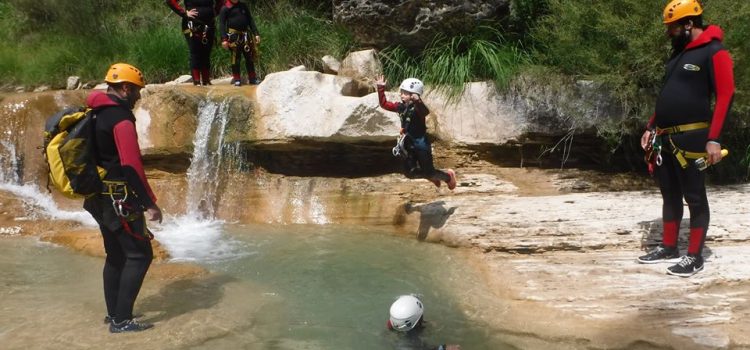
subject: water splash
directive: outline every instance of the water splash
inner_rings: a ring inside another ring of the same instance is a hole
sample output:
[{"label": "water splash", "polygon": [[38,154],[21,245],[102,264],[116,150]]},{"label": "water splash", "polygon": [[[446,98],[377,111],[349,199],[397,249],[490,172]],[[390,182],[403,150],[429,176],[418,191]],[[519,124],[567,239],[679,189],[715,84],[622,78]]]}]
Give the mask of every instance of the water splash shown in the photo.
[{"label": "water splash", "polygon": [[27,208],[29,213],[29,217],[19,218],[15,218],[18,220],[32,220],[40,218],[44,218],[56,220],[61,220],[74,221],[86,226],[96,227],[97,225],[94,219],[88,213],[83,210],[77,211],[69,211],[60,209],[51,197],[44,191],[40,191],[39,187],[33,184],[13,184],[12,183],[0,183],[0,190],[10,192],[23,201]]},{"label": "water splash", "polygon": [[169,253],[173,261],[208,262],[215,262],[235,259],[249,255],[248,250],[242,247],[241,242],[225,237],[224,222],[219,220],[210,220],[202,219],[188,215],[165,218],[166,224],[154,232],[158,241],[162,243]]}]

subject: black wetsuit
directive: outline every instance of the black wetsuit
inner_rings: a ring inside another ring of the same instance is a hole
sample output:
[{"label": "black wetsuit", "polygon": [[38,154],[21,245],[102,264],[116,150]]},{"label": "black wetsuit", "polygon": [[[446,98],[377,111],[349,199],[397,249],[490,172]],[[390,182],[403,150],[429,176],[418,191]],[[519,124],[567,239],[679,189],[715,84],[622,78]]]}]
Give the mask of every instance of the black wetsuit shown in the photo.
[{"label": "black wetsuit", "polygon": [[134,304],[153,257],[152,246],[148,238],[143,211],[147,208],[155,205],[155,198],[143,171],[135,130],[135,117],[125,102],[112,95],[106,95],[100,92],[93,92],[87,100],[88,105],[95,109],[97,117],[95,127],[97,165],[107,170],[105,181],[120,181],[125,183],[129,191],[125,206],[130,214],[127,218],[119,217],[113,208],[113,201],[109,195],[101,193],[88,198],[84,202],[84,207],[98,223],[103,238],[106,257],[103,273],[104,294],[108,315],[118,323],[131,319]]},{"label": "black wetsuit", "polygon": [[407,104],[399,102],[398,103],[390,102],[385,99],[385,87],[378,87],[378,93],[380,105],[384,109],[398,113],[401,121],[401,127],[407,136],[405,142],[405,146],[412,156],[408,157],[404,160],[404,173],[409,178],[423,178],[448,182],[451,177],[445,172],[435,169],[433,162],[432,150],[431,145],[426,133],[426,117],[429,113],[428,109],[421,101],[416,103]]},{"label": "black wetsuit", "polygon": [[394,349],[399,350],[444,350],[446,345],[434,345],[424,340],[422,334],[424,327],[422,326],[418,326],[413,329],[404,333],[391,330],[394,333],[395,339],[391,339],[394,343],[392,344]]},{"label": "black wetsuit", "polygon": [[260,35],[251,13],[249,9],[245,3],[241,2],[234,4],[228,1],[219,13],[219,20],[222,39],[223,42],[228,42],[234,46],[230,48],[232,55],[232,62],[231,67],[234,81],[240,80],[240,65],[241,57],[244,57],[246,70],[250,81],[257,79],[257,75],[253,61],[255,52],[254,43],[254,37]]},{"label": "black wetsuit", "polygon": [[[698,170],[692,159],[688,159],[687,167],[683,167],[673,153],[675,148],[689,152],[705,153],[708,140],[718,142],[724,122],[730,111],[734,92],[732,60],[721,42],[723,35],[721,29],[715,26],[708,26],[700,36],[689,43],[683,52],[675,53],[666,66],[666,76],[663,87],[656,102],[655,113],[648,125],[649,129],[665,129],[676,126],[700,122],[710,123],[710,127],[696,130],[660,135],[659,140],[663,148],[661,152],[663,163],[655,169],[663,199],[663,220],[664,224],[663,245],[669,248],[676,247],[679,227],[683,214],[683,196],[687,203],[690,213],[690,230],[688,254],[699,256],[702,252],[710,219],[709,208],[705,185],[705,173]],[[716,98],[712,111],[712,97]]]},{"label": "black wetsuit", "polygon": [[[179,0],[165,0],[166,4],[176,13],[182,17],[182,28],[189,49],[191,74],[196,85],[202,82],[205,85],[210,84],[210,61],[211,51],[214,45],[216,35],[215,18],[222,4],[220,0],[184,0],[184,8],[179,6]],[[198,10],[198,15],[194,18],[188,18],[187,11],[193,9]]]}]

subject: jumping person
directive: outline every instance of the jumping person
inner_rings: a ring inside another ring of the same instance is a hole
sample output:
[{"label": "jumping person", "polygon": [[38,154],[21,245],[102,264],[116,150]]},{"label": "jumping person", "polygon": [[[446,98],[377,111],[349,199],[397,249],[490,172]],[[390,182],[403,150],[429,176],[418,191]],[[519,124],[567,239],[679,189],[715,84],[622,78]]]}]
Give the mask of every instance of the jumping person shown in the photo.
[{"label": "jumping person", "polygon": [[428,109],[420,99],[425,85],[419,80],[414,78],[405,79],[400,86],[400,92],[401,102],[391,102],[386,100],[385,93],[385,87],[387,82],[383,76],[378,76],[375,82],[378,93],[380,107],[399,114],[401,125],[400,134],[403,138],[404,148],[411,153],[404,161],[404,173],[409,178],[424,178],[432,182],[435,186],[440,187],[442,181],[446,182],[450,191],[456,187],[456,179],[455,172],[451,169],[444,171],[435,169],[433,163],[432,149],[426,133],[426,118],[429,113]]},{"label": "jumping person", "polygon": [[396,349],[403,350],[460,350],[460,345],[448,345],[444,344],[436,346],[432,346],[427,344],[421,339],[420,334],[425,327],[424,315],[424,306],[421,300],[414,295],[402,295],[392,304],[389,311],[390,315],[386,325],[389,330],[403,333],[399,345]]},{"label": "jumping person", "polygon": [[211,85],[210,76],[210,61],[211,51],[215,42],[216,28],[214,19],[218,13],[222,4],[221,0],[184,0],[184,8],[179,5],[179,0],[166,0],[165,3],[178,15],[182,18],[182,30],[187,42],[189,50],[189,62],[194,85]]},{"label": "jumping person", "polygon": [[678,263],[666,269],[668,274],[688,277],[704,269],[704,261],[702,255],[709,223],[709,206],[705,185],[705,174],[695,164],[695,159],[705,157],[708,164],[716,164],[722,160],[720,137],[723,124],[730,111],[734,93],[733,62],[728,52],[722,44],[723,32],[717,25],[703,26],[702,7],[697,0],[673,0],[664,8],[663,19],[672,42],[673,52],[666,66],[666,74],[663,87],[656,102],[655,113],[649,121],[641,140],[641,146],[653,155],[655,176],[658,180],[662,196],[663,232],[662,242],[657,248],[637,260],[642,263],[653,263],[675,260],[680,257],[677,245],[679,229],[683,214],[683,198],[687,203],[690,214],[690,228],[687,254],[681,257]]},{"label": "jumping person", "polygon": [[144,172],[132,109],[141,96],[140,91],[145,85],[141,72],[130,64],[118,63],[111,66],[105,78],[108,88],[107,92],[94,91],[86,98],[87,105],[95,111],[96,119],[94,133],[97,165],[107,171],[102,192],[84,200],[84,208],[91,214],[98,224],[103,238],[106,257],[103,273],[104,294],[107,311],[105,322],[109,322],[109,330],[113,333],[141,331],[152,327],[151,324],[137,322],[133,317],[133,307],[153,257],[150,233],[146,227],[145,219],[162,222],[162,214]]},{"label": "jumping person", "polygon": [[258,30],[250,11],[246,4],[238,0],[226,0],[224,7],[220,10],[219,17],[220,27],[222,38],[222,47],[231,51],[232,57],[231,66],[233,78],[231,83],[239,87],[242,83],[240,65],[241,58],[244,57],[249,84],[258,85],[260,81],[256,72],[254,63],[254,59],[257,54],[255,50],[255,45],[260,45],[260,38]]}]

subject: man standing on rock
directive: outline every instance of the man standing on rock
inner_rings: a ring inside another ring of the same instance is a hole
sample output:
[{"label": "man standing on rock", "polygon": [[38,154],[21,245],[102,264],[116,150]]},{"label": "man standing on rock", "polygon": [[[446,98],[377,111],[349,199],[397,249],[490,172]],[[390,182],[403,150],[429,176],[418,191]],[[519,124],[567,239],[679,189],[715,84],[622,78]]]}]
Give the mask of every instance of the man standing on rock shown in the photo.
[{"label": "man standing on rock", "polygon": [[[703,269],[704,265],[702,254],[710,217],[705,185],[705,173],[695,165],[695,159],[704,158],[709,165],[719,163],[722,158],[720,139],[723,124],[730,111],[734,93],[733,63],[728,51],[722,46],[723,32],[719,27],[713,25],[703,26],[701,6],[697,0],[673,0],[664,8],[663,19],[672,42],[673,52],[666,66],[666,74],[663,87],[656,102],[655,113],[651,118],[641,140],[641,146],[654,154],[653,167],[658,180],[663,200],[663,241],[655,250],[637,259],[642,263],[654,263],[675,260],[680,256],[677,245],[679,229],[683,214],[683,197],[687,203],[690,214],[690,232],[687,253],[674,265],[667,269],[668,274],[685,277],[689,277]],[[715,100],[712,111],[712,96]]]},{"label": "man standing on rock", "polygon": [[145,219],[162,222],[162,214],[144,172],[132,109],[141,96],[139,91],[146,85],[141,72],[130,64],[118,63],[111,66],[105,78],[108,87],[107,94],[96,90],[87,97],[87,105],[94,110],[96,117],[94,132],[97,166],[107,171],[103,181],[104,185],[101,192],[86,199],[83,207],[92,215],[99,225],[103,238],[106,257],[103,273],[104,295],[108,314],[105,319],[111,333],[136,332],[151,328],[151,324],[137,322],[133,316],[133,307],[153,257],[150,233],[146,227]]}]

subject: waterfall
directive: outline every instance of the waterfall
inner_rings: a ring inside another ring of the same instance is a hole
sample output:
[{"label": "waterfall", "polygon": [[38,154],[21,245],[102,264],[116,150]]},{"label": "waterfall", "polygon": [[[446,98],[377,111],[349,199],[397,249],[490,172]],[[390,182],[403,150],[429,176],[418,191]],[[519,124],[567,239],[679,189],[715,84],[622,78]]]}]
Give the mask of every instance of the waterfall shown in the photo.
[{"label": "waterfall", "polygon": [[187,175],[186,211],[183,215],[166,220],[165,224],[154,232],[167,249],[174,261],[215,261],[236,258],[245,254],[237,241],[225,236],[223,227],[224,222],[215,218],[221,187],[226,178],[226,174],[236,167],[242,166],[238,144],[225,143],[226,129],[230,118],[228,109],[232,101],[228,98],[220,102],[205,100],[199,104],[197,114],[197,125],[193,142],[193,153]]},{"label": "waterfall", "polygon": [[20,184],[20,161],[16,151],[15,145],[12,141],[5,139],[0,139],[0,183],[5,184]]},{"label": "waterfall", "polygon": [[[7,130],[0,139],[0,190],[6,191],[12,193],[23,201],[28,209],[28,217],[16,219],[23,220],[34,219],[39,216],[55,219],[76,221],[82,224],[90,226],[96,226],[96,222],[91,217],[88,213],[82,210],[78,211],[71,211],[61,210],[54,201],[46,190],[42,191],[38,186],[32,183],[23,183],[22,174],[23,163],[15,144],[12,140],[14,134],[12,130]],[[14,228],[0,227],[0,235],[7,231],[14,232]]]},{"label": "waterfall", "polygon": [[190,166],[187,172],[188,191],[187,196],[187,214],[203,219],[213,219],[216,209],[215,204],[217,200],[218,190],[220,184],[225,150],[224,137],[228,120],[228,104],[225,100],[220,103],[209,101],[202,101],[199,106],[197,118],[198,122],[193,143],[194,148]]}]

